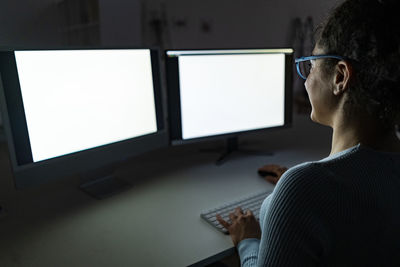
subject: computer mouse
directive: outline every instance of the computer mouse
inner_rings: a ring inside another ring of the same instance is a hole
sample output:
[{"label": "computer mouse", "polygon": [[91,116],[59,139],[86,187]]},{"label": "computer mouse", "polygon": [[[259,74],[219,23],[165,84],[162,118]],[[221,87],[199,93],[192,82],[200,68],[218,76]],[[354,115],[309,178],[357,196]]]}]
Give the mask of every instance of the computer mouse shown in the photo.
[{"label": "computer mouse", "polygon": [[263,177],[268,176],[278,177],[278,174],[275,172],[264,170],[263,169],[259,169],[258,172],[259,175]]},{"label": "computer mouse", "polygon": [[267,164],[258,169],[258,174],[268,181],[269,182],[273,183],[271,184],[276,184],[282,175],[287,169],[286,167],[275,164]]}]

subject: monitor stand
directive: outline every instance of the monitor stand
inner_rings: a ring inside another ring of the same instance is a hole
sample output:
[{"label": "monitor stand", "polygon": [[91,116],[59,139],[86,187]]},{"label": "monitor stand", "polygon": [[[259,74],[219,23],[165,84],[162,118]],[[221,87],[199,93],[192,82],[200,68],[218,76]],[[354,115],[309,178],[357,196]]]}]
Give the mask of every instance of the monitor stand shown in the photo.
[{"label": "monitor stand", "polygon": [[111,196],[126,190],[132,185],[129,183],[115,176],[115,166],[109,166],[101,168],[86,173],[80,176],[81,178],[86,181],[79,186],[81,190],[93,197],[100,200]]},{"label": "monitor stand", "polygon": [[[225,163],[230,156],[235,152],[238,152],[242,154],[261,156],[271,156],[274,154],[271,152],[259,150],[244,149],[239,147],[238,137],[236,136],[237,137],[232,137],[225,139],[225,145],[223,149],[223,151],[219,158],[216,160],[215,164],[219,166]],[[220,149],[208,149],[206,150],[202,150],[200,151],[209,152],[219,152],[222,150]]]}]

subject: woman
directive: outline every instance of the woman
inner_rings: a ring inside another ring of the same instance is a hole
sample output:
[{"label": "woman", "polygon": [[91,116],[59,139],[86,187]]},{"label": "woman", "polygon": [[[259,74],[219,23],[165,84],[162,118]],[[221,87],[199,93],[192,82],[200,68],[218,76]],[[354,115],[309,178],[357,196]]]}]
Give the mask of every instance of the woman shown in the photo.
[{"label": "woman", "polygon": [[[299,74],[306,79],[305,86],[312,106],[311,119],[315,122],[332,127],[333,131],[331,153],[328,157],[319,161],[304,163],[290,169],[284,173],[273,192],[262,204],[259,224],[249,210],[245,213],[239,208],[230,215],[231,223],[218,219],[229,231],[233,241],[237,245],[242,266],[400,266],[400,143],[395,129],[400,120],[400,24],[398,18],[399,4],[393,0],[347,0],[335,9],[319,31],[312,57],[297,59]],[[304,63],[311,63],[311,68],[301,68]]]}]

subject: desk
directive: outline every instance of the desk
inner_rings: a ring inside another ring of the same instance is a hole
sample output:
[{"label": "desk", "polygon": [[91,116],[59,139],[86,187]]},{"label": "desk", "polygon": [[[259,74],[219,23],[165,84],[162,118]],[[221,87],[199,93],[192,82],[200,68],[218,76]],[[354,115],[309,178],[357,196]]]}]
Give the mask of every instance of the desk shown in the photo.
[{"label": "desk", "polygon": [[330,129],[311,123],[307,117],[296,117],[293,129],[278,130],[246,137],[249,146],[255,146],[273,151],[273,156],[244,156],[230,158],[223,166],[216,166],[214,162],[218,155],[198,152],[199,144],[165,149],[145,154],[120,166],[116,173],[122,178],[131,182],[133,186],[129,190],[100,201],[93,199],[77,189],[79,182],[78,177],[72,177],[38,187],[16,191],[13,187],[12,176],[4,143],[0,147],[0,170],[1,176],[0,202],[6,210],[6,214],[0,217],[0,266],[97,266],[185,266],[192,265],[203,266],[233,253],[234,249],[229,236],[223,235],[200,218],[200,212],[247,194],[264,189],[270,189],[274,187],[259,177],[256,171],[259,167],[267,163],[275,163],[285,165],[289,167],[305,161],[320,159],[328,155],[330,147]]}]

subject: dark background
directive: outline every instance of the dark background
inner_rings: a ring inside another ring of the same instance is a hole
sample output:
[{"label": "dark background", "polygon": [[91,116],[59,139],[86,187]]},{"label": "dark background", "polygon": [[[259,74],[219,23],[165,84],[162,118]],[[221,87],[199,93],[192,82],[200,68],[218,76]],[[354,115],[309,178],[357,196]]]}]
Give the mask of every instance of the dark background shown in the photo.
[{"label": "dark background", "polygon": [[0,2],[0,46],[38,46],[61,45],[144,45],[155,44],[161,40],[164,46],[170,48],[199,47],[238,47],[291,46],[293,39],[293,24],[296,18],[303,20],[308,16],[313,16],[315,24],[319,23],[329,10],[336,5],[336,0],[201,0],[72,0],[20,0],[16,1],[4,0]]}]

